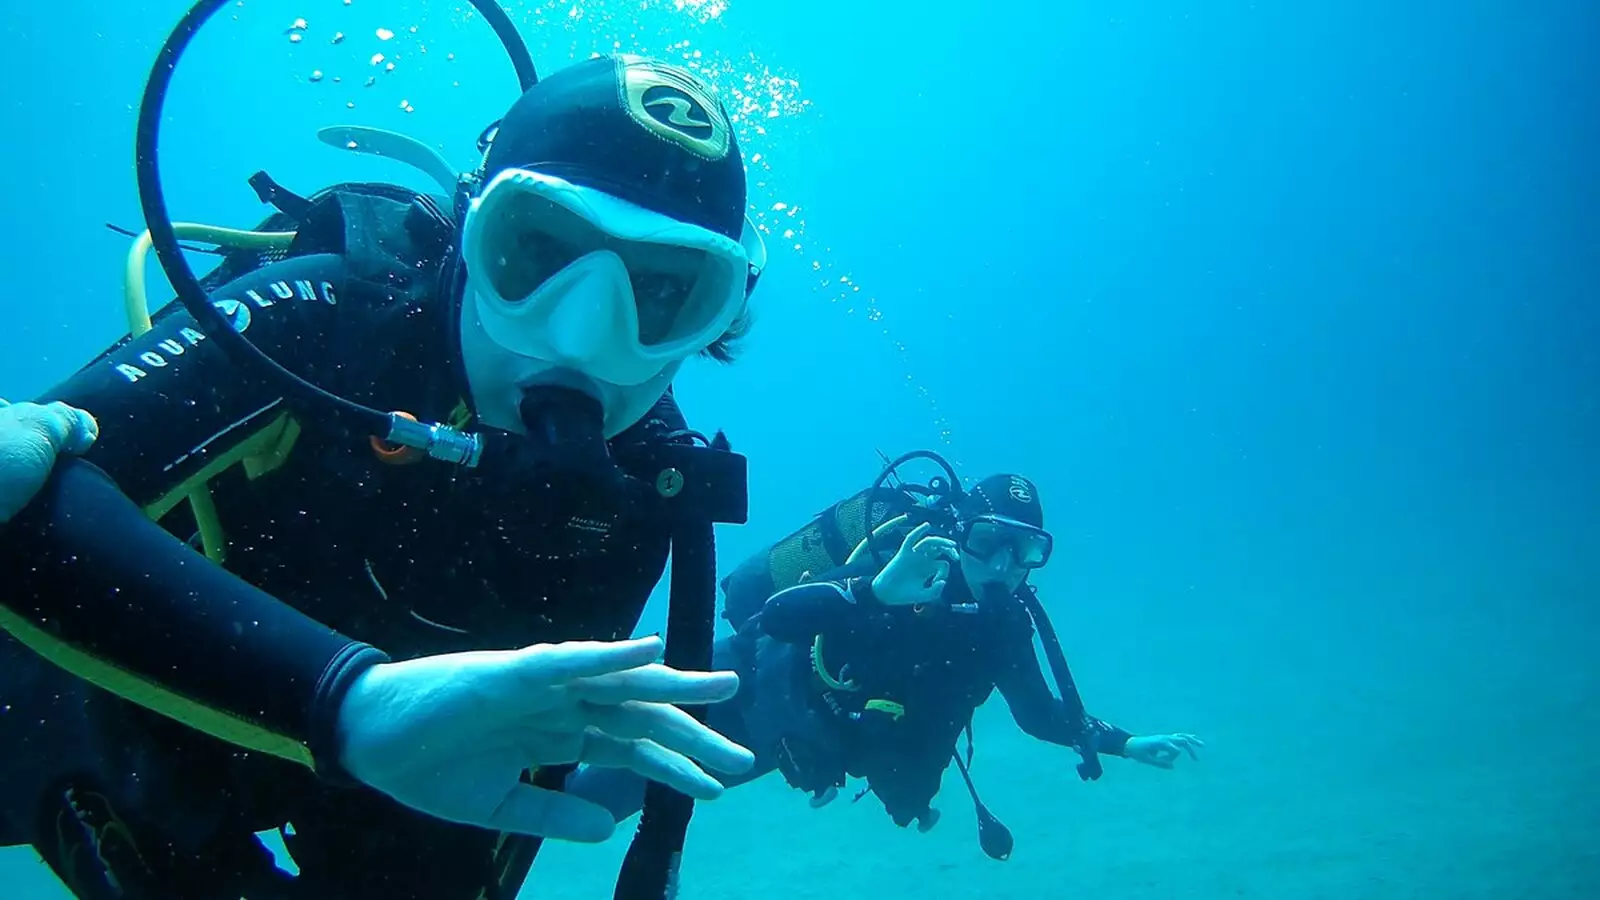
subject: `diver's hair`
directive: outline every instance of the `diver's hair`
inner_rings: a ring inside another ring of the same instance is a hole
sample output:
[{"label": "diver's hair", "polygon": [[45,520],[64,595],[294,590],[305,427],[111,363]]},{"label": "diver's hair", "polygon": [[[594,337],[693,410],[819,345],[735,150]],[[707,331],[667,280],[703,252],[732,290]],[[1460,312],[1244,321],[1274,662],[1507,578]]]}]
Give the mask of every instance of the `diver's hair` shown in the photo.
[{"label": "diver's hair", "polygon": [[732,364],[737,360],[742,342],[746,338],[754,323],[753,315],[747,304],[725,333],[703,351],[702,355],[721,363]]}]

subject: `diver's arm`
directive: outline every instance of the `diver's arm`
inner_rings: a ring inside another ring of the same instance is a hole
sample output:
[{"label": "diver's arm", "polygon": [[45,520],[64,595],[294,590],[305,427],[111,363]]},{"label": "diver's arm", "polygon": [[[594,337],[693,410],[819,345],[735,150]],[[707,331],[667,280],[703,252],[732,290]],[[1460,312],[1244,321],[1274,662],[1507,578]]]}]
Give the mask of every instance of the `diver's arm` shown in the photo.
[{"label": "diver's arm", "polygon": [[[46,657],[112,692],[236,744],[310,763],[331,737],[334,712],[348,683],[383,655],[330,631],[204,559],[151,522],[209,472],[247,451],[262,453],[291,429],[273,385],[238,369],[182,310],[158,319],[152,331],[116,346],[42,399],[68,402],[96,416],[101,435],[84,462],[64,460],[40,497],[4,529],[6,589],[0,597],[0,625]],[[336,256],[306,256],[283,261],[242,277],[212,294],[235,324],[279,364],[317,380],[316,363],[333,366],[338,358],[330,349],[340,295],[346,286],[342,261]]]},{"label": "diver's arm", "polygon": [[45,658],[108,691],[232,743],[315,766],[335,764],[334,731],[338,706],[352,681],[369,667],[388,660],[381,652],[336,633],[218,567],[151,522],[98,468],[81,460],[63,459],[35,500],[4,528],[0,549],[6,587],[0,611],[0,626]]},{"label": "diver's arm", "polygon": [[854,630],[871,621],[882,609],[872,597],[869,578],[852,578],[845,581],[816,581],[788,588],[769,599],[759,614],[760,627],[763,633],[785,643],[808,644],[818,635],[828,631],[844,629]]},{"label": "diver's arm", "polygon": [[997,654],[999,665],[996,685],[1004,697],[1016,723],[1028,735],[1041,740],[1078,749],[1085,749],[1091,737],[1096,739],[1094,747],[1098,753],[1120,756],[1131,734],[1087,715],[1082,722],[1074,722],[1061,701],[1049,689],[1035,654],[1031,630],[1017,632]]}]

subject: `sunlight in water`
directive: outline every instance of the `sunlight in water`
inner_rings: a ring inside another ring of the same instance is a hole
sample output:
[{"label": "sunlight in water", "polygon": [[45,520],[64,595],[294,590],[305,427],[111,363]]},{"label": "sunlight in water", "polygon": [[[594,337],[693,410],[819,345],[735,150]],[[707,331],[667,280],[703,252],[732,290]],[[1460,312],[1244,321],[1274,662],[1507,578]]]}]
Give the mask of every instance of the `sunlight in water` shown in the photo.
[{"label": "sunlight in water", "polygon": [[[714,86],[729,111],[750,175],[749,215],[761,231],[774,258],[782,251],[798,259],[815,276],[814,295],[852,317],[861,317],[884,335],[902,362],[909,387],[930,410],[942,443],[952,443],[950,426],[932,395],[916,380],[908,348],[893,335],[876,296],[861,287],[845,265],[836,264],[831,247],[810,245],[802,206],[787,196],[783,180],[774,175],[773,163],[794,155],[808,143],[807,134],[789,130],[789,123],[812,109],[797,77],[770,64],[757,52],[744,47],[726,22],[740,0],[512,0],[503,4],[542,68],[604,53],[635,53],[683,65]],[[354,14],[376,15],[363,0],[340,0],[349,10],[316,5],[316,17],[292,18],[283,32],[288,40],[307,49],[321,48],[323,54],[297,76],[308,83],[335,85],[349,93],[340,99],[353,110],[363,98],[378,96],[383,105],[409,113],[416,111],[408,99],[382,97],[385,83],[406,91],[390,77],[420,58],[473,66],[482,52],[501,52],[491,39],[484,39],[479,13],[463,0],[441,3],[413,0],[400,6],[412,20],[360,25]],[[348,63],[333,62],[335,52]]]}]

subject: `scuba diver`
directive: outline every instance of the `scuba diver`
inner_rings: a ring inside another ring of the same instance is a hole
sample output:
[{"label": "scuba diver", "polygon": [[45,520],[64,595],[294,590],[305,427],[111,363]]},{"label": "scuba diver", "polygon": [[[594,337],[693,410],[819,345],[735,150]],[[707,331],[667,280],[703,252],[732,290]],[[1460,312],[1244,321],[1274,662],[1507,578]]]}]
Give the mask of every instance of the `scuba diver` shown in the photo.
[{"label": "scuba diver", "polygon": [[88,412],[60,403],[44,405],[28,402],[12,404],[0,398],[0,526],[10,521],[42,488],[59,454],[80,455],[92,446],[98,434],[98,424]]},{"label": "scuba diver", "polygon": [[[502,9],[474,0],[509,50],[525,91],[480,143],[481,164],[438,196],[381,184],[342,184],[302,198],[259,173],[251,183],[278,210],[252,232],[171,223],[160,193],[155,141],[170,73],[195,30],[225,3],[204,0],[171,35],[153,70],[139,119],[139,181],[149,231],[135,246],[135,261],[153,244],[180,300],[145,316],[141,279],[129,279],[133,332],[38,400],[80,408],[99,422],[99,436],[80,458],[61,457],[35,497],[4,482],[18,512],[5,526],[0,658],[0,845],[31,844],[78,898],[217,900],[512,900],[543,838],[602,841],[615,830],[607,811],[558,791],[573,763],[618,767],[652,780],[651,799],[618,883],[619,899],[669,897],[692,805],[722,792],[710,771],[742,772],[752,755],[704,726],[697,707],[733,696],[736,675],[709,671],[715,611],[713,523],[746,521],[746,466],[725,439],[691,432],[670,391],[677,370],[695,355],[730,361],[765,254],[746,214],[745,170],[726,110],[707,84],[680,67],[632,56],[593,57],[540,80]],[[629,639],[671,553],[672,593],[666,638]],[[187,269],[178,235],[217,244],[222,263],[201,282]],[[299,874],[281,872],[255,833],[280,830]],[[384,155],[443,163],[390,134]]]},{"label": "scuba diver", "polygon": [[[717,644],[717,664],[741,673],[738,696],[709,710],[709,724],[756,753],[753,769],[723,782],[730,787],[777,769],[818,808],[833,800],[850,775],[864,780],[883,804],[896,825],[932,829],[940,814],[930,805],[953,758],[977,806],[983,850],[996,860],[1010,857],[1012,836],[982,804],[970,778],[972,715],[998,688],[1018,725],[1031,736],[1074,749],[1084,758],[1077,771],[1086,781],[1100,777],[1099,755],[1108,753],[1166,769],[1185,751],[1194,758],[1202,743],[1190,734],[1134,736],[1085,713],[1055,634],[1027,576],[1050,561],[1054,549],[1034,483],[1018,475],[995,475],[962,492],[952,469],[934,453],[919,451],[891,464],[875,486],[828,508],[804,528],[747,561],[723,581],[727,617],[738,634]],[[584,766],[568,781],[568,791],[605,806],[621,819],[639,810],[644,784],[632,773]],[[921,456],[946,466],[949,480],[883,487],[905,461]],[[1036,626],[1062,696],[1051,694],[1032,646]],[[969,734],[966,759],[956,749],[961,732]]]}]

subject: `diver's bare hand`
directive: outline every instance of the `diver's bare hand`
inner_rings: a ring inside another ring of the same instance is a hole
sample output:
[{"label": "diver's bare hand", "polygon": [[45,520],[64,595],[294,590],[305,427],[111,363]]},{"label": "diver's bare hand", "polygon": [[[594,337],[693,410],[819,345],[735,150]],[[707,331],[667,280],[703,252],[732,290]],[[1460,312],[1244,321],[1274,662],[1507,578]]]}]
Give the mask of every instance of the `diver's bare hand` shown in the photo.
[{"label": "diver's bare hand", "polygon": [[724,788],[692,760],[722,773],[741,774],[753,764],[753,754],[696,721],[673,704],[705,704],[732,698],[739,683],[734,672],[686,672],[657,664],[664,642],[653,637],[621,642],[577,642],[532,646],[518,650],[457,653],[377,666],[357,677],[338,714],[342,766],[354,777],[408,805],[439,818],[504,831],[586,842],[604,841],[614,830],[614,818],[604,808],[573,796],[521,783],[523,770],[538,766],[577,763],[628,769],[701,800],[715,799]]},{"label": "diver's bare hand", "polygon": [[23,509],[46,482],[59,454],[80,454],[87,451],[97,438],[98,426],[94,417],[85,411],[60,402],[45,404],[26,402],[11,404],[0,398],[0,523],[6,522]]}]

